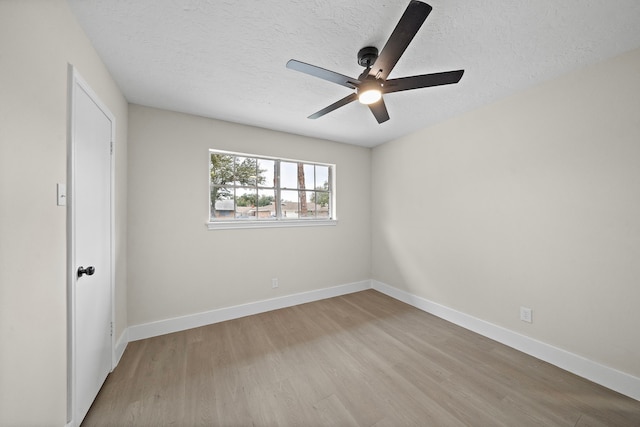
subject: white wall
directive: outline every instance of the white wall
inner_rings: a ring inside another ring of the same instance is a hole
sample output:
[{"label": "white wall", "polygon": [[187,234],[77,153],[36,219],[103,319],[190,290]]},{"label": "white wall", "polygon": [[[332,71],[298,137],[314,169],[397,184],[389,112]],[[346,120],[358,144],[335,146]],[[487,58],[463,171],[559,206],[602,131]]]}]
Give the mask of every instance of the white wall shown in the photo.
[{"label": "white wall", "polygon": [[[637,308],[640,297],[640,49],[627,54],[536,87],[521,94],[374,149],[372,156],[373,194],[387,194],[386,203],[377,203],[372,218],[372,278],[635,376],[640,378],[640,312]],[[533,325],[519,321],[520,305],[533,308]]]},{"label": "white wall", "polygon": [[126,255],[125,251],[127,103],[76,22],[64,1],[0,1],[0,426],[62,426],[66,424],[67,347],[66,266],[66,208],[56,206],[56,183],[65,183],[67,171],[67,64],[72,63],[116,116],[117,124],[116,188],[117,192],[116,244],[117,316],[116,332],[122,332],[126,326]]},{"label": "white wall", "polygon": [[[129,236],[128,245],[129,278],[129,324],[136,325],[251,302],[370,279],[370,150],[363,148],[134,105],[129,106]],[[321,227],[217,230],[209,230],[204,226],[208,219],[208,194],[209,152],[211,148],[255,154],[337,164],[338,226]],[[276,276],[279,280],[279,288],[272,289],[270,280]]]}]

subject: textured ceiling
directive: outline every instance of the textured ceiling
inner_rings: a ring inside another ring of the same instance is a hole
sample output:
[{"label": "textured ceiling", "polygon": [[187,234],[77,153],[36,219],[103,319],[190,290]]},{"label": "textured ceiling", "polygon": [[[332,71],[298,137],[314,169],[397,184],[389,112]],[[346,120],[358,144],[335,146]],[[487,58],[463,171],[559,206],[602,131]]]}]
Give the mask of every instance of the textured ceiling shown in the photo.
[{"label": "textured ceiling", "polygon": [[392,72],[390,78],[460,69],[466,70],[460,84],[399,92],[384,96],[391,120],[379,125],[367,108],[356,101],[314,121],[306,117],[351,93],[349,89],[284,67],[292,58],[357,78],[362,70],[355,57],[360,48],[371,45],[381,50],[409,2],[404,0],[68,0],[74,13],[129,102],[325,139],[372,147],[486,104],[530,86],[640,46],[640,0],[473,0],[429,0],[434,9]]}]

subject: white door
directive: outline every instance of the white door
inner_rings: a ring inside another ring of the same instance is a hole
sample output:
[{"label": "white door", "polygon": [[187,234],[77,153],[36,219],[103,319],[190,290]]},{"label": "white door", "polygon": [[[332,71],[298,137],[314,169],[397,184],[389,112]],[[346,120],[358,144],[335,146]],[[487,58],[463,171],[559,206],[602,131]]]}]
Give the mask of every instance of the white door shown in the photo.
[{"label": "white door", "polygon": [[90,88],[73,72],[71,120],[71,198],[71,271],[72,335],[71,398],[72,415],[75,426],[81,423],[112,367],[112,260],[111,239],[112,233],[111,178],[111,150],[113,126],[112,114],[102,106]]}]

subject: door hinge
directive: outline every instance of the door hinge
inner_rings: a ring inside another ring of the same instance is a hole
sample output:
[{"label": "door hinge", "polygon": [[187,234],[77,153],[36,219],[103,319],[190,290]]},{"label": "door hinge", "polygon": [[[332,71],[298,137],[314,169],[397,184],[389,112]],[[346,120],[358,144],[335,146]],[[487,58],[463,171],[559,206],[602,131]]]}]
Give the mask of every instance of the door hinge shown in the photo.
[{"label": "door hinge", "polygon": [[112,140],[110,143],[110,154],[113,154],[113,146],[114,144]]},{"label": "door hinge", "polygon": [[113,322],[110,322],[110,336],[113,336]]}]

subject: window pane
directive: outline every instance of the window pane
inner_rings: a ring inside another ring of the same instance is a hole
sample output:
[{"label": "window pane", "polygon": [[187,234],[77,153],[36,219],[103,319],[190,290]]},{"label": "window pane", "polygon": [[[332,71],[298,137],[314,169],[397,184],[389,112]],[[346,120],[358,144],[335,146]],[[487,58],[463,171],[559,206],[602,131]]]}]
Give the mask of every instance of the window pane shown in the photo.
[{"label": "window pane", "polygon": [[314,165],[310,164],[303,164],[303,176],[299,177],[300,183],[299,188],[314,189],[314,180],[315,182],[314,175],[315,177],[314,169]]},{"label": "window pane", "polygon": [[241,185],[245,186],[249,185],[254,186],[256,185],[257,177],[257,159],[253,158],[243,157],[235,157],[235,176],[234,185]]},{"label": "window pane", "polygon": [[275,190],[258,190],[258,219],[271,219],[276,217]]},{"label": "window pane", "polygon": [[299,210],[298,192],[296,191],[285,190],[281,192],[281,197],[282,201],[281,203],[282,217],[288,219],[294,219],[298,218]]},{"label": "window pane", "polygon": [[330,197],[328,192],[315,191],[313,192],[307,192],[307,215],[301,215],[301,217],[320,219],[325,219],[330,218],[329,214],[330,210],[329,199]]},{"label": "window pane", "polygon": [[211,154],[211,183],[220,185],[229,183],[233,181],[233,156],[220,154]]},{"label": "window pane", "polygon": [[329,184],[329,166],[315,165],[315,172],[316,176],[314,189],[318,189],[320,188],[324,190],[328,190],[329,188],[328,184]]},{"label": "window pane", "polygon": [[235,199],[236,203],[236,218],[243,218],[256,219],[256,212],[255,207],[257,203],[257,188],[236,188],[236,195]]},{"label": "window pane", "polygon": [[323,218],[325,219],[330,217],[330,194],[327,192],[316,192],[315,197],[317,201],[315,206],[316,212],[316,216],[319,218]]},{"label": "window pane", "polygon": [[297,163],[285,162],[284,161],[280,163],[280,187],[288,189],[298,189],[297,181],[298,177],[297,172]]},{"label": "window pane", "polygon": [[257,182],[257,186],[275,188],[275,161],[266,159],[257,159],[258,177]]},{"label": "window pane", "polygon": [[328,192],[317,191],[310,194],[309,199],[312,204],[309,208],[314,210],[317,217],[328,218],[329,216],[329,201],[330,197]]},{"label": "window pane", "polygon": [[238,169],[239,169],[240,162],[244,160],[244,158],[242,157],[234,157],[234,161],[233,172],[234,175],[232,184],[235,186],[242,185],[240,181],[240,177],[239,176],[240,174]]},{"label": "window pane", "polygon": [[302,219],[307,218],[312,218],[315,216],[314,205],[310,200],[310,196],[314,192],[301,190],[301,191],[286,190],[281,192],[282,196],[282,215],[288,219],[294,219],[298,218]]},{"label": "window pane", "polygon": [[314,193],[313,191],[299,191],[300,212],[299,217],[304,219],[305,218],[315,218],[315,203],[312,201]]},{"label": "window pane", "polygon": [[211,219],[220,220],[233,220],[235,217],[235,209],[233,197],[233,190],[227,187],[222,187],[212,186],[211,191]]}]

